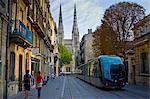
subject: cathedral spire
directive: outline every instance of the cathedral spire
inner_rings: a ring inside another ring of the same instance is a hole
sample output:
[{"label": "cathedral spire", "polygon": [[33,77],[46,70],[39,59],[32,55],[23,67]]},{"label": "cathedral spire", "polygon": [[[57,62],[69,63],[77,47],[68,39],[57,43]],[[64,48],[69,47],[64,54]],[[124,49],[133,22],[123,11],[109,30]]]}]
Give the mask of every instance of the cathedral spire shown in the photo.
[{"label": "cathedral spire", "polygon": [[74,4],[74,17],[73,26],[73,30],[72,31],[73,35],[79,35],[78,30],[77,20],[77,16],[76,13],[77,15],[76,8],[76,4]]},{"label": "cathedral spire", "polygon": [[74,15],[73,26],[72,35],[73,43],[72,41],[73,45],[73,51],[74,55],[76,55],[79,49],[79,33],[77,21],[77,17],[76,4],[74,6]]},{"label": "cathedral spire", "polygon": [[59,19],[58,32],[58,42],[59,44],[63,44],[64,34],[63,24],[62,15],[62,10],[61,5],[60,3],[60,8]]}]

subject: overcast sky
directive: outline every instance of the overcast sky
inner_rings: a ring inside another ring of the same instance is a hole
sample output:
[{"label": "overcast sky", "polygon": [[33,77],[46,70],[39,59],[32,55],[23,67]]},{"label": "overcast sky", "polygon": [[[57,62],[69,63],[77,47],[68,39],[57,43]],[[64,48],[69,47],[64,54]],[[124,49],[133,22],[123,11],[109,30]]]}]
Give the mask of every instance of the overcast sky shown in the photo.
[{"label": "overcast sky", "polygon": [[51,6],[51,11],[55,21],[57,23],[57,27],[58,27],[59,11],[59,7],[61,2],[62,8],[62,16],[63,20],[64,30],[65,39],[71,39],[72,35],[73,17],[74,10],[73,12],[74,3],[76,3],[77,7],[77,13],[78,25],[80,37],[80,40],[84,34],[86,34],[89,28],[92,29],[93,32],[96,28],[98,26],[101,24],[101,20],[103,16],[104,12],[107,8],[113,4],[115,4],[119,2],[124,1],[134,2],[139,4],[145,8],[146,10],[146,15],[150,14],[150,0],[50,0]]}]

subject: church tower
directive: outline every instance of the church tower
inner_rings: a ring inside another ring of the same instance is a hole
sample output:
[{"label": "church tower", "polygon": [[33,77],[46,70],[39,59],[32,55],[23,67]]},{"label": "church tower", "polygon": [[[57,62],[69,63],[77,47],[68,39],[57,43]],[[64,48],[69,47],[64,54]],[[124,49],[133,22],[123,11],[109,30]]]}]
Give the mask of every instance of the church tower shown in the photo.
[{"label": "church tower", "polygon": [[73,23],[72,36],[72,42],[73,52],[74,58],[76,56],[79,49],[79,33],[77,21],[77,14],[76,9],[76,5],[74,5],[74,18]]},{"label": "church tower", "polygon": [[63,26],[62,13],[61,5],[60,3],[60,8],[59,19],[58,32],[58,44],[64,44],[64,31]]},{"label": "church tower", "polygon": [[72,60],[73,58],[72,65],[72,72],[75,72],[76,61],[78,61],[76,59],[79,48],[79,33],[77,21],[77,14],[76,9],[76,5],[74,5],[74,16],[73,23],[72,36],[72,49],[73,47],[72,52],[73,52],[72,55],[73,53]]}]

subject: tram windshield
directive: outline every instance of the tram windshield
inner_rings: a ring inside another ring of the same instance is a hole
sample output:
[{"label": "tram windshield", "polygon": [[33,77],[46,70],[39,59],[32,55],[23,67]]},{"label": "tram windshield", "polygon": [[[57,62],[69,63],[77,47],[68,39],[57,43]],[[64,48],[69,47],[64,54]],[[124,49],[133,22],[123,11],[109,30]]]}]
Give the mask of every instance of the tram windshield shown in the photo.
[{"label": "tram windshield", "polygon": [[120,64],[116,65],[111,65],[110,72],[112,78],[120,78],[125,77],[125,66],[123,64]]}]

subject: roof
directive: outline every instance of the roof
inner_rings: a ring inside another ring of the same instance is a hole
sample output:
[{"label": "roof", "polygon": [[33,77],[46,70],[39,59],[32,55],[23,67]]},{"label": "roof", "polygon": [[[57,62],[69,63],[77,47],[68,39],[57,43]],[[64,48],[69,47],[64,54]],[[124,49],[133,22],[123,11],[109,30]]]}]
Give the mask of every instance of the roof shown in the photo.
[{"label": "roof", "polygon": [[133,30],[137,29],[139,26],[143,26],[143,24],[144,24],[149,21],[150,21],[150,14],[144,17],[144,18],[140,20],[135,24],[134,23],[134,27]]},{"label": "roof", "polygon": [[67,44],[72,45],[72,39],[64,39],[64,44],[67,45],[65,44],[69,45]]}]

